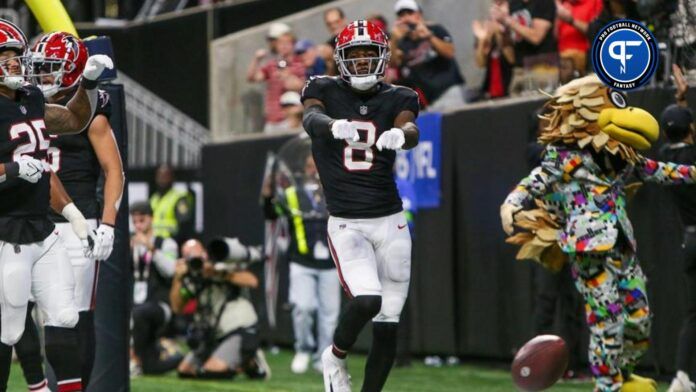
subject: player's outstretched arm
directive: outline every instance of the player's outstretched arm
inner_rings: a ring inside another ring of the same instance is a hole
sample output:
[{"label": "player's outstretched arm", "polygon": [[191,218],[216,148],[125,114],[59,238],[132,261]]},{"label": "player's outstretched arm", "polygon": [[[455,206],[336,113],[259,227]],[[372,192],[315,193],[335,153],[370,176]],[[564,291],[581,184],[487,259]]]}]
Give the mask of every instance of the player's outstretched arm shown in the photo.
[{"label": "player's outstretched arm", "polygon": [[95,55],[89,57],[82,75],[82,81],[76,92],[71,99],[65,106],[50,104],[46,104],[45,109],[45,123],[50,133],[59,134],[65,134],[78,133],[84,130],[89,124],[96,109],[98,97],[97,84],[97,79],[105,68],[109,69],[113,68],[113,64],[110,58],[104,55]]},{"label": "player's outstretched arm", "polygon": [[404,144],[402,148],[407,150],[413,148],[417,146],[419,141],[419,130],[417,126],[414,121],[416,116],[414,113],[409,110],[407,110],[399,113],[395,119],[394,124],[395,127],[399,128],[403,131],[405,140]]},{"label": "player's outstretched arm", "polygon": [[409,110],[404,110],[399,113],[395,119],[393,127],[386,131],[382,132],[375,144],[376,148],[380,151],[385,150],[391,150],[410,149],[416,146],[419,140],[419,132],[418,128],[414,122],[416,114]]},{"label": "player's outstretched arm", "polygon": [[321,100],[314,98],[309,98],[304,101],[303,125],[306,132],[312,137],[322,138],[325,137],[332,137],[331,126],[334,120],[326,114],[324,105]]}]

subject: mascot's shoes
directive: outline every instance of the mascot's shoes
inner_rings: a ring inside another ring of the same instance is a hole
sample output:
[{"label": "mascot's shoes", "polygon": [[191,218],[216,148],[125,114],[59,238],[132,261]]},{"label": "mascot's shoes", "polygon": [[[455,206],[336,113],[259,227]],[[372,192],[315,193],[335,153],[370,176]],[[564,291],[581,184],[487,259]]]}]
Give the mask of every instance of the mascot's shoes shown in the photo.
[{"label": "mascot's shoes", "polygon": [[657,385],[656,381],[648,378],[642,377],[632,374],[628,378],[623,384],[619,392],[657,392]]},{"label": "mascot's shoes", "polygon": [[690,381],[689,377],[686,373],[682,371],[678,371],[669,388],[666,392],[692,392],[696,391],[696,387],[693,382]]}]

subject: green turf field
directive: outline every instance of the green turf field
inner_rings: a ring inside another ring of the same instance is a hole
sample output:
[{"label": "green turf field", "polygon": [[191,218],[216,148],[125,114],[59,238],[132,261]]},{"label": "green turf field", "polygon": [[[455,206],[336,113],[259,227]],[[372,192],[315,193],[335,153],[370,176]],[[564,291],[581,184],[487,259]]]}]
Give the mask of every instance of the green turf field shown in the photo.
[{"label": "green turf field", "polygon": [[[203,382],[179,380],[174,374],[156,377],[142,376],[132,380],[130,389],[134,392],[211,392],[222,391],[263,392],[267,391],[280,392],[323,392],[323,384],[321,376],[313,371],[301,376],[294,375],[290,372],[289,365],[293,354],[283,350],[279,355],[267,355],[273,374],[271,380],[264,382],[246,380],[243,376],[233,381],[225,382]],[[384,391],[391,392],[510,392],[515,390],[508,372],[463,364],[453,367],[432,368],[414,362],[414,366],[404,369],[393,369]],[[363,375],[364,356],[351,356],[349,364],[353,378],[354,390],[358,391]],[[19,367],[16,363],[12,369],[12,373],[8,390],[12,392],[23,392],[27,390]],[[559,384],[550,390],[558,392],[567,391],[592,391],[591,384],[567,384]],[[667,384],[660,384],[660,391],[666,391]]]}]

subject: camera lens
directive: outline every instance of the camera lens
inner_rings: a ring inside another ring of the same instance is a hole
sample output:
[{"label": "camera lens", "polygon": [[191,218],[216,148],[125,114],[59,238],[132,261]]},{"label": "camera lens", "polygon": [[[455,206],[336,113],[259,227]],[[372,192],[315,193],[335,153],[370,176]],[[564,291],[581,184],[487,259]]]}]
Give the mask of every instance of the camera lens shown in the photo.
[{"label": "camera lens", "polygon": [[199,271],[202,269],[203,265],[203,259],[199,257],[193,257],[188,260],[188,264],[190,269],[193,271]]}]

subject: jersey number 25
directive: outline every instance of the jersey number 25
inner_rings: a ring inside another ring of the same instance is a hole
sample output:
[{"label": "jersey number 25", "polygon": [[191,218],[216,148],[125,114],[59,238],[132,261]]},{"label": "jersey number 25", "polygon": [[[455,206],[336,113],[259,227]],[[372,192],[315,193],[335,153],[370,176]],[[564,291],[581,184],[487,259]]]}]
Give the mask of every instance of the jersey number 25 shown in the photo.
[{"label": "jersey number 25", "polygon": [[13,153],[13,160],[17,161],[21,156],[26,155],[34,157],[34,154],[40,151],[45,151],[49,149],[50,142],[45,136],[43,132],[46,128],[44,120],[39,119],[28,122],[22,122],[12,125],[9,131],[11,140],[15,140],[25,135],[27,141],[17,146]]},{"label": "jersey number 25", "polygon": [[[344,166],[350,171],[366,171],[372,168],[374,157],[374,152],[372,148],[376,142],[376,127],[372,122],[360,121],[351,121],[360,135],[359,141],[346,140],[347,145],[344,149],[343,156]],[[357,157],[356,151],[362,151],[362,157]]]}]

